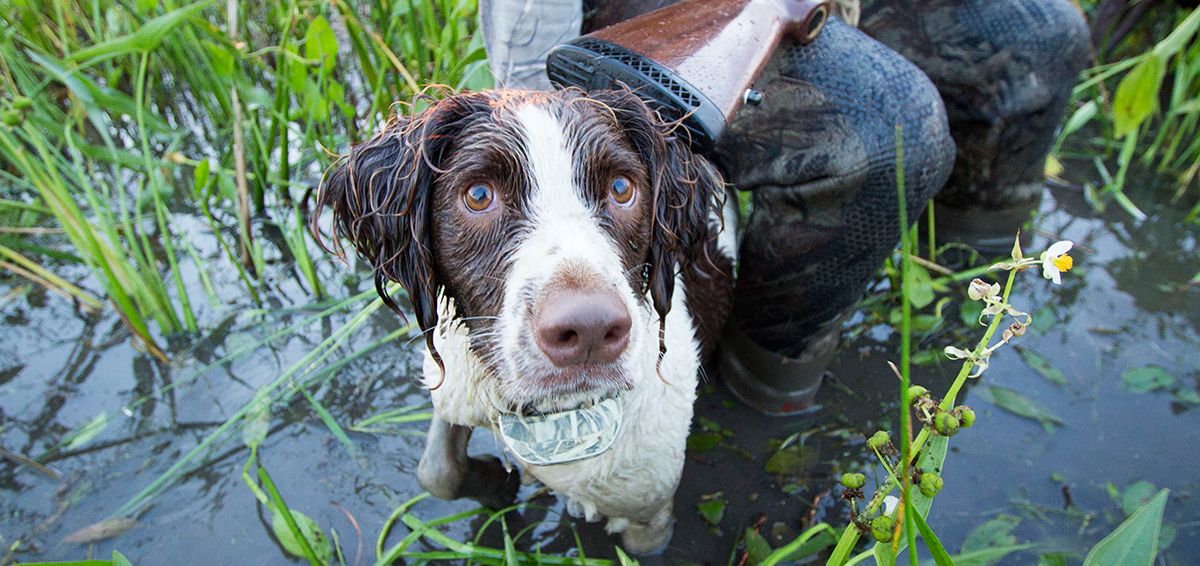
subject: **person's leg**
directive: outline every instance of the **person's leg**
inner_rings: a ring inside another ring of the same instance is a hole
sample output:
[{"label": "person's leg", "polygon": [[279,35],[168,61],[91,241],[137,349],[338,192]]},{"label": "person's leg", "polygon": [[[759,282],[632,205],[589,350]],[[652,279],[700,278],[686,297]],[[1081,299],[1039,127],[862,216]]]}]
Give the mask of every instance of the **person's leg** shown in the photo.
[{"label": "person's leg", "polygon": [[478,8],[481,30],[492,71],[497,87],[539,90],[550,90],[551,85],[545,71],[546,55],[552,47],[579,36],[582,18],[582,0],[480,0]]},{"label": "person's leg", "polygon": [[836,343],[838,318],[857,301],[899,239],[897,180],[897,130],[903,147],[908,220],[914,220],[930,197],[944,184],[952,167],[954,151],[942,103],[929,79],[908,60],[834,17],[811,45],[782,47],[757,86],[765,97],[758,106],[747,106],[738,115],[720,143],[717,159],[731,183],[752,194],[752,210],[741,245],[733,312],[722,353],[722,376],[737,395],[762,412],[783,415],[806,408]]},{"label": "person's leg", "polygon": [[1087,60],[1090,48],[1088,30],[1080,11],[1067,0],[863,0],[862,30],[912,61],[932,79],[944,101],[958,153],[955,168],[945,189],[938,196],[938,237],[944,241],[960,238],[986,251],[1008,251],[1015,230],[1037,206],[1043,191],[1044,162],[1066,111],[1070,92]]}]

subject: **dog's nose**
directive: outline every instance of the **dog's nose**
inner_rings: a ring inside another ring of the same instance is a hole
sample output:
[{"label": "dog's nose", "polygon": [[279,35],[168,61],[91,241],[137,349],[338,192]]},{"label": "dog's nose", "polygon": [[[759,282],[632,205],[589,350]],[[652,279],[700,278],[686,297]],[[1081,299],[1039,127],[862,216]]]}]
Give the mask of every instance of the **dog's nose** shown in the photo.
[{"label": "dog's nose", "polygon": [[543,298],[533,323],[533,330],[537,344],[550,360],[558,367],[587,364],[606,364],[615,362],[628,345],[632,322],[630,314],[618,294],[613,290],[590,290],[565,289],[552,291]]}]

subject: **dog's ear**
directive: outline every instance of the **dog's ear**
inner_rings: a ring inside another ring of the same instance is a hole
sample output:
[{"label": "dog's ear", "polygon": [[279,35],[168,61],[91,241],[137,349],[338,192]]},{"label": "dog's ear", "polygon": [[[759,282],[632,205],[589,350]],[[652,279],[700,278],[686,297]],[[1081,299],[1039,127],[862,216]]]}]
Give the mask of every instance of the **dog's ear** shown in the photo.
[{"label": "dog's ear", "polygon": [[677,275],[684,270],[699,268],[698,261],[708,261],[708,246],[716,236],[712,221],[719,218],[725,192],[723,179],[715,167],[704,158],[693,153],[688,146],[688,131],[677,122],[666,122],[629,89],[591,93],[590,97],[612,109],[618,126],[645,162],[651,185],[653,220],[646,283],[655,309],[663,321],[670,308]]},{"label": "dog's ear", "polygon": [[[322,181],[312,219],[312,230],[318,242],[326,251],[342,254],[337,236],[349,240],[360,256],[373,267],[375,287],[379,295],[389,307],[403,316],[400,306],[386,290],[388,281],[398,282],[409,296],[418,325],[425,333],[430,352],[440,367],[443,363],[433,344],[433,333],[428,331],[438,322],[437,297],[442,286],[435,265],[430,229],[435,181],[442,163],[467,117],[488,107],[481,95],[463,94],[436,101],[416,116],[393,116],[377,135],[353,148],[350,154],[340,159]],[[332,209],[335,241],[333,251],[324,244],[316,224],[324,207]]]}]

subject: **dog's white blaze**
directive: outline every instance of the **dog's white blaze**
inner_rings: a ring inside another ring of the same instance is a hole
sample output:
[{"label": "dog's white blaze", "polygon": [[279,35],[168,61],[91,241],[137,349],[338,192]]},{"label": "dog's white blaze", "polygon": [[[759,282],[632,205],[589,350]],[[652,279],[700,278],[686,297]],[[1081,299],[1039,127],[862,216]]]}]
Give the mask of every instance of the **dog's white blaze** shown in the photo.
[{"label": "dog's white blaze", "polygon": [[[686,309],[684,281],[678,277],[666,326],[667,353],[658,369],[658,317],[646,301],[639,301],[624,275],[616,244],[608,237],[575,181],[573,142],[555,116],[543,106],[528,105],[516,111],[516,121],[525,138],[530,179],[528,231],[516,245],[505,289],[504,305],[498,322],[500,350],[512,353],[522,348],[520,338],[530,332],[523,289],[540,289],[565,262],[586,266],[617,289],[634,318],[629,347],[620,359],[634,379],[634,389],[625,395],[625,419],[620,437],[610,451],[585,461],[545,467],[528,466],[525,471],[569,499],[568,509],[590,518],[609,517],[609,532],[617,532],[636,525],[669,524],[672,498],[683,466],[684,452],[698,377],[699,357],[693,322]],[[431,393],[437,418],[450,423],[478,427],[492,427],[491,413],[518,388],[512,378],[522,378],[506,353],[507,375],[488,376],[483,363],[473,353],[462,324],[446,324],[435,334],[435,341],[446,362],[445,384]],[[433,386],[441,375],[427,352],[424,366],[426,383]],[[443,301],[443,317],[449,315],[450,301]],[[725,241],[723,249],[731,248],[735,242]]]}]

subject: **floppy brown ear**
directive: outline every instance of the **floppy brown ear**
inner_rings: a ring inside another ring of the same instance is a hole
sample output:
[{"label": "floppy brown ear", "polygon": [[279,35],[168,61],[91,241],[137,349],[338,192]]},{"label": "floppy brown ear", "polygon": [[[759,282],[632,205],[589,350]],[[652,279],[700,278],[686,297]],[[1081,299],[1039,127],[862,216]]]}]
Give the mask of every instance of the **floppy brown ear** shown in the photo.
[{"label": "floppy brown ear", "polygon": [[588,97],[603,103],[613,110],[620,128],[644,161],[650,177],[653,200],[653,221],[646,283],[655,309],[663,321],[670,308],[677,275],[684,270],[696,267],[698,261],[708,261],[708,245],[716,236],[711,219],[719,219],[724,196],[724,182],[717,170],[704,158],[694,154],[688,147],[686,130],[677,124],[664,122],[634,93],[628,89],[593,92]]},{"label": "floppy brown ear", "polygon": [[438,323],[437,296],[443,287],[437,273],[431,240],[430,224],[435,183],[442,162],[462,127],[465,118],[488,107],[481,95],[464,94],[437,101],[415,117],[394,116],[377,135],[353,148],[350,154],[342,158],[322,181],[313,218],[313,231],[319,244],[328,251],[315,224],[325,206],[332,210],[335,235],[349,240],[360,256],[373,267],[375,287],[379,295],[389,307],[403,316],[401,308],[386,290],[387,281],[399,282],[409,296],[418,325],[425,334],[430,353],[441,367],[442,361],[433,344],[433,332],[427,332]]}]

